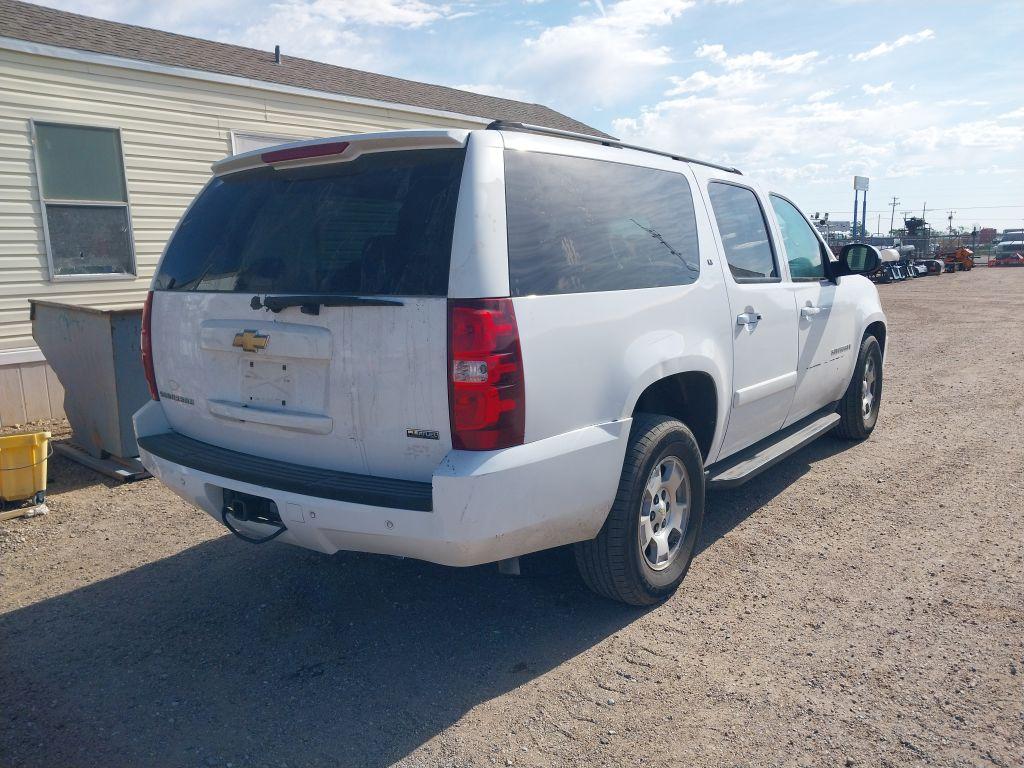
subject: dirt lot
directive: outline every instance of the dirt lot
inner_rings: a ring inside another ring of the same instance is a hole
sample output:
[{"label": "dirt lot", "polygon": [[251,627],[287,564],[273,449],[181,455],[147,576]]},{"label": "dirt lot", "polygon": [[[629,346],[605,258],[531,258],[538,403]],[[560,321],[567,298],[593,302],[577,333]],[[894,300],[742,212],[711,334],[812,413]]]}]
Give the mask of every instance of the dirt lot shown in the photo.
[{"label": "dirt lot", "polygon": [[742,489],[712,496],[700,552],[682,589],[668,603],[645,612],[605,602],[585,592],[569,563],[556,553],[531,561],[524,579],[503,579],[491,568],[452,570],[415,562],[356,555],[321,556],[282,545],[255,547],[240,542],[151,480],[121,487],[58,457],[51,466],[50,516],[0,524],[0,764],[7,766],[369,766],[757,765],[761,766],[1024,765],[1024,270],[981,270],[880,287],[893,333],[881,420],[872,440],[855,446],[825,438]]}]

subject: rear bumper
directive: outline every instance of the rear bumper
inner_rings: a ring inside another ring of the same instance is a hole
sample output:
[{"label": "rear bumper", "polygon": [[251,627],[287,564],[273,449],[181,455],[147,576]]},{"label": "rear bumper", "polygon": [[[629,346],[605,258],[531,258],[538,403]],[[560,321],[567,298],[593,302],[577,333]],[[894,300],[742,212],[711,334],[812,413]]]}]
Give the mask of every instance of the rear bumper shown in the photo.
[{"label": "rear bumper", "polygon": [[[150,402],[134,416],[142,463],[169,488],[219,521],[223,488],[273,499],[288,530],[278,538],[283,541],[327,553],[346,550],[405,556],[453,566],[476,565],[592,538],[598,533],[613,502],[620,475],[631,421],[625,420],[587,427],[510,449],[490,452],[451,451],[435,470],[429,484],[429,499],[423,500],[428,484],[331,473],[294,478],[294,473],[273,471],[274,461],[257,473],[240,471],[240,454],[196,443],[208,453],[198,458],[181,453],[189,444],[160,438],[171,432],[159,402]],[[262,526],[248,525],[248,531],[257,536],[268,533]],[[380,494],[373,495],[374,484],[380,484]],[[354,487],[362,496],[348,493]],[[256,469],[267,460],[256,460]]]}]

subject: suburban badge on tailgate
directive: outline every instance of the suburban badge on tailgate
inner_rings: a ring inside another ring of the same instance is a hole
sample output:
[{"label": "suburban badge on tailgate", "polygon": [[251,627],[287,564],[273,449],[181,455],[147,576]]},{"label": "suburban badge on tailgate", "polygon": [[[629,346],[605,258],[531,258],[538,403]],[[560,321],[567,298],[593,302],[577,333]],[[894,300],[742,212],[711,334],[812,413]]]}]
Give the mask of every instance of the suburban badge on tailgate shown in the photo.
[{"label": "suburban badge on tailgate", "polygon": [[406,433],[407,437],[424,439],[437,440],[439,439],[439,433],[437,430],[433,430],[414,428],[407,428]]},{"label": "suburban badge on tailgate", "polygon": [[268,346],[269,339],[269,335],[263,335],[252,329],[247,329],[235,335],[233,340],[232,347],[241,347],[243,351],[255,353],[259,350],[264,349]]}]

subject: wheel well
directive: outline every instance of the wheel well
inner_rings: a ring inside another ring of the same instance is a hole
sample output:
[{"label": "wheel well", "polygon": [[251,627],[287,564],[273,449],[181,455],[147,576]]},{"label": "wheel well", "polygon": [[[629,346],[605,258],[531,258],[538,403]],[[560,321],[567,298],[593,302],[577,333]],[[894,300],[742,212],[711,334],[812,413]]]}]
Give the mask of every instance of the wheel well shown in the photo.
[{"label": "wheel well", "polygon": [[660,414],[678,419],[689,427],[697,441],[703,457],[706,461],[715,433],[717,418],[717,395],[714,382],[710,375],[700,372],[687,372],[666,377],[649,385],[640,396],[633,410],[633,414],[641,413]]},{"label": "wheel well", "polygon": [[872,335],[877,339],[883,355],[885,351],[886,335],[886,327],[884,323],[880,321],[876,321],[868,325],[865,331],[865,336]]}]

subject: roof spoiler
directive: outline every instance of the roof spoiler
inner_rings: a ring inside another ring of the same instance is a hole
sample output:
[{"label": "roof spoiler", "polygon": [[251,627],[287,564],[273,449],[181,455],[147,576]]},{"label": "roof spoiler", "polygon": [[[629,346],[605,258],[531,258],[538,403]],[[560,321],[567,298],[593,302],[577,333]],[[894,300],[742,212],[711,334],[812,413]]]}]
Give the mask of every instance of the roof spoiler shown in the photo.
[{"label": "roof spoiler", "polygon": [[427,149],[465,146],[469,132],[465,129],[417,130],[391,131],[348,135],[296,141],[229,156],[213,163],[211,167],[214,174],[218,176],[259,167],[289,167],[300,165],[349,161],[365,153],[396,149]]},{"label": "roof spoiler", "polygon": [[600,144],[604,146],[625,148],[667,157],[684,162],[697,164],[736,174],[742,175],[741,171],[736,168],[691,158],[668,152],[635,145],[623,142],[613,137],[592,135],[567,131],[535,125],[503,120],[495,120],[486,126],[486,130],[508,131],[530,133],[557,137]]}]

